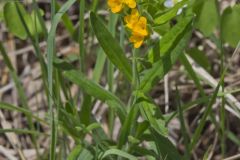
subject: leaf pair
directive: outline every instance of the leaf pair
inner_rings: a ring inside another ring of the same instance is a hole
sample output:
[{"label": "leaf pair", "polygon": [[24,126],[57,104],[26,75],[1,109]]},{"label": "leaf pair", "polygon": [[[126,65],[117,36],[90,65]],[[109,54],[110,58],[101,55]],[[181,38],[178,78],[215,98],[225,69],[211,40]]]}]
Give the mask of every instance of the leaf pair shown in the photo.
[{"label": "leaf pair", "polygon": [[[43,32],[40,22],[40,21],[37,15],[37,11],[33,10],[31,14],[27,13],[27,12],[23,6],[23,5],[17,2],[9,2],[5,4],[3,10],[4,20],[10,32],[21,39],[25,40],[26,39],[28,35],[25,29],[22,21],[20,17],[20,13],[21,14],[32,36],[39,34]],[[41,14],[43,15],[43,11]]]}]

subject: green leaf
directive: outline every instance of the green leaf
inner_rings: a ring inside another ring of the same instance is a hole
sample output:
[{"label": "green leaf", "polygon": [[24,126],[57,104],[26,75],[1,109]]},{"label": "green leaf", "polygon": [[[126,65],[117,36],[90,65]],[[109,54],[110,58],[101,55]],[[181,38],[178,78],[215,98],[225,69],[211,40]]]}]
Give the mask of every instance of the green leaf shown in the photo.
[{"label": "green leaf", "polygon": [[132,148],[134,152],[135,153],[141,156],[146,157],[148,155],[154,157],[156,159],[158,159],[158,156],[157,155],[153,150],[147,149],[143,147],[142,147],[135,145],[137,146],[133,146]]},{"label": "green leaf", "polygon": [[101,20],[97,17],[95,13],[91,12],[90,18],[91,20],[92,27],[99,42],[102,48],[110,61],[125,75],[127,79],[131,82],[132,78],[132,74],[131,67],[127,58],[124,53],[123,49],[120,47],[119,42],[115,39]]},{"label": "green leaf", "polygon": [[[29,22],[27,23],[29,27],[30,33],[34,36],[35,34],[39,34],[43,33],[43,29],[39,18],[38,15],[37,11],[38,12],[39,11],[33,10],[30,16],[31,16],[31,20],[29,17]],[[43,16],[44,14],[45,13],[41,10],[39,10],[40,14],[40,16]]]},{"label": "green leaf", "polygon": [[[63,24],[68,32],[69,32],[69,33],[72,37],[74,33],[74,26],[68,14],[64,13],[66,14],[63,14],[62,19]],[[57,10],[58,12],[61,7],[59,4],[59,2],[55,1],[56,12]]]},{"label": "green leaf", "polygon": [[3,9],[6,3],[14,0],[3,1],[5,0],[1,1],[0,2],[0,23],[3,19],[4,21],[4,9]]},{"label": "green leaf", "polygon": [[201,95],[202,96],[204,97],[205,95],[204,90],[200,82],[200,80],[192,67],[192,66],[188,60],[185,54],[183,54],[180,58],[179,57],[180,61],[184,66],[189,75],[192,79],[199,90]]},{"label": "green leaf", "polygon": [[[55,120],[54,116],[53,101],[52,96],[54,92],[54,89],[58,89],[60,87],[52,87],[54,86],[53,79],[53,71],[54,73],[53,65],[53,61],[55,54],[55,39],[57,27],[62,17],[76,1],[77,0],[67,0],[58,11],[56,14],[52,12],[51,14],[53,15],[51,21],[51,26],[47,39],[47,63],[48,61],[47,70],[48,90],[48,105],[51,118],[51,135],[50,154],[50,160],[56,159],[55,158],[55,150],[57,142],[57,125],[58,125]],[[55,5],[53,3],[56,1],[51,1],[51,5]]]},{"label": "green leaf", "polygon": [[0,129],[0,134],[5,133],[9,133],[13,132],[17,134],[28,134],[37,135],[42,134],[40,132],[26,129],[18,129],[14,128],[11,128],[7,129]]},{"label": "green leaf", "polygon": [[237,5],[231,8],[231,7],[226,8],[223,13],[221,22],[222,37],[225,42],[229,43],[232,47],[236,47],[238,43],[240,40],[240,30],[239,32],[240,24],[240,17],[239,19],[240,11],[240,5]]},{"label": "green leaf", "polygon": [[114,95],[100,86],[94,82],[86,78],[80,71],[72,70],[70,71],[68,71],[64,72],[64,76],[71,81],[81,87],[82,90],[90,95],[91,95],[96,98],[103,101],[104,102],[109,100],[115,101],[121,103],[119,99]]},{"label": "green leaf", "polygon": [[13,105],[7,103],[1,102],[0,103],[0,109],[5,109],[11,111],[16,111],[20,113],[22,113],[28,116],[31,116],[32,118],[37,120],[37,121],[42,123],[46,125],[48,123],[44,122],[46,121],[38,117],[33,114],[28,110],[22,107],[17,107]]},{"label": "green leaf", "polygon": [[[139,106],[142,116],[149,124],[155,131],[164,136],[167,136],[168,132],[167,127],[166,129],[164,118],[162,114],[160,109],[154,104],[153,100],[152,100],[148,97],[144,95],[144,93],[138,91],[138,92],[135,93],[138,98],[136,102],[136,105]],[[140,136],[138,132],[137,135],[138,136]],[[140,134],[142,134],[141,132]]]},{"label": "green leaf", "polygon": [[90,125],[86,127],[86,132],[88,133],[95,129],[100,128],[101,128],[101,124],[97,123],[94,123],[90,124]]},{"label": "green leaf", "polygon": [[126,120],[125,120],[120,132],[118,147],[120,148],[126,143],[127,139],[128,136],[131,130],[132,126],[136,120],[138,111],[138,108],[136,106],[132,106],[132,107],[126,118]]},{"label": "green leaf", "polygon": [[148,55],[148,60],[152,63],[157,61],[162,57],[165,55],[177,45],[182,38],[186,32],[186,28],[190,25],[192,21],[192,17],[190,16],[191,17],[187,17],[181,20],[167,33],[166,33],[160,41],[160,47],[157,47],[155,50],[160,48],[160,50],[158,52],[159,55],[155,55],[154,53],[154,48]]},{"label": "green leaf", "polygon": [[74,66],[69,62],[72,62],[67,60],[69,59],[60,59],[56,57],[55,57],[53,61],[53,63],[54,67],[55,67],[62,70],[70,70],[74,69]]},{"label": "green leaf", "polygon": [[6,23],[6,25],[10,32],[21,39],[25,39],[27,38],[27,34],[21,20],[17,10],[16,5],[18,5],[21,13],[23,16],[25,21],[29,21],[30,17],[27,13],[23,6],[19,3],[11,2],[9,2],[5,4],[4,9],[4,19]]},{"label": "green leaf", "polygon": [[80,145],[76,145],[78,146],[75,146],[68,156],[67,160],[78,160],[78,157],[81,152],[82,148],[82,146]]},{"label": "green leaf", "polygon": [[156,62],[154,63],[153,64],[152,68],[149,69],[143,72],[143,76],[141,79],[140,86],[140,90],[145,93],[152,89],[159,80],[163,78],[165,74],[167,74],[172,67],[175,63],[180,55],[181,55],[187,44],[191,35],[191,33],[188,28],[188,30],[186,34],[182,37],[173,50],[169,50],[165,55]]},{"label": "green leaf", "polygon": [[124,109],[124,105],[119,98],[114,95],[110,92],[106,90],[94,82],[86,78],[80,71],[72,70],[70,71],[66,71],[64,72],[64,76],[69,80],[76,84],[86,93],[104,102],[106,102],[110,105],[108,106],[116,107],[120,115],[121,118],[124,119],[124,117],[122,116],[126,115],[126,111]]},{"label": "green leaf", "polygon": [[194,9],[195,13],[197,14],[196,23],[196,28],[200,30],[205,36],[209,36],[212,34],[218,23],[218,12],[216,2],[216,0],[206,0],[201,3],[195,6]]},{"label": "green leaf", "polygon": [[153,114],[151,106],[152,108],[153,106],[148,103],[143,103],[140,109],[141,109],[142,114],[145,119],[149,121],[149,123],[154,130],[160,134],[164,136],[167,136],[168,132],[167,128],[165,127],[165,123],[164,121],[160,119],[156,119],[154,116],[154,112]]},{"label": "green leaf", "polygon": [[111,149],[107,150],[104,154],[102,158],[104,158],[110,155],[116,155],[126,158],[130,160],[136,160],[138,159],[134,156],[121,150],[115,149]]},{"label": "green leaf", "polygon": [[179,10],[180,9],[186,4],[188,3],[188,0],[182,0],[182,1],[178,3],[172,8],[167,12],[163,14],[162,14],[159,16],[154,17],[154,23],[158,25],[164,24],[165,23],[169,21],[176,16],[177,16],[177,14]]},{"label": "green leaf", "polygon": [[176,148],[169,139],[165,137],[153,130],[151,130],[151,132],[154,138],[162,159],[165,160],[163,159],[170,160],[180,160],[181,158],[181,157],[178,152]]},{"label": "green leaf", "polygon": [[76,159],[79,160],[86,160],[84,159],[88,160],[92,160],[94,157],[90,151],[86,149],[83,149],[80,154],[78,158]]},{"label": "green leaf", "polygon": [[[22,22],[18,11],[16,5],[18,5],[19,9],[20,12],[32,36],[39,34],[43,32],[43,29],[40,21],[38,16],[37,15],[37,11],[35,10],[30,14],[27,13],[27,12],[21,3],[13,2],[9,2],[5,4],[4,9],[4,17],[7,27],[9,30],[11,32],[16,36],[23,40],[27,38],[27,33]],[[41,12],[41,16],[44,14],[42,10]]]},{"label": "green leaf", "polygon": [[144,122],[139,122],[137,126],[136,131],[135,137],[138,138],[149,128],[149,122],[147,121],[142,121]]}]

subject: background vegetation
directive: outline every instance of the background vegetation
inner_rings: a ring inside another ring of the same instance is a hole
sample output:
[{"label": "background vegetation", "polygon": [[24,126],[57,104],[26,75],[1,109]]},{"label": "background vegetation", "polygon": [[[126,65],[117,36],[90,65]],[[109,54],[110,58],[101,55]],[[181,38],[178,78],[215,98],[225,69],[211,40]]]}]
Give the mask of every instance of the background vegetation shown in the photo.
[{"label": "background vegetation", "polygon": [[240,65],[240,58],[239,54],[240,46],[240,5],[238,0],[136,0],[138,13],[147,19],[146,29],[149,35],[144,35],[144,41],[140,48],[135,48],[128,38],[133,34],[126,25],[125,16],[131,14],[131,10],[125,3],[121,13],[112,13],[107,1],[101,0],[34,0],[30,1],[0,0],[0,6],[0,146],[0,159],[20,160],[37,159],[51,159],[85,160],[98,159],[127,159],[134,160],[138,159],[157,160],[223,159],[227,160],[240,159],[240,129],[239,125],[240,111],[239,95]]}]

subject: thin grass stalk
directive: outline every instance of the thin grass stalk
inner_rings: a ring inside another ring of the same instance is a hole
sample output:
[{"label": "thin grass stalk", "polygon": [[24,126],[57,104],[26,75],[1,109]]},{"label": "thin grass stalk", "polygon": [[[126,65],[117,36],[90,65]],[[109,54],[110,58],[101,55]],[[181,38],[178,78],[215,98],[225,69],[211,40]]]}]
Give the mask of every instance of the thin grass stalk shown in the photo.
[{"label": "thin grass stalk", "polygon": [[84,21],[85,5],[85,0],[81,0],[80,3],[80,7],[79,5],[80,10],[79,17],[79,60],[81,68],[82,73],[85,73],[85,53],[84,38],[84,25],[85,27]]},{"label": "thin grass stalk", "polygon": [[[0,41],[0,51],[3,57],[3,59],[7,66],[10,71],[11,77],[12,77],[14,82],[17,89],[18,94],[20,98],[20,101],[23,107],[28,110],[31,111],[29,106],[28,103],[26,95],[25,95],[23,87],[19,78],[6,52],[4,47]],[[39,158],[39,152],[38,148],[36,135],[31,135],[32,140],[36,151],[37,153],[37,158]],[[32,117],[30,116],[31,115],[25,114],[27,118],[27,121],[29,125],[31,130],[35,131],[35,126],[34,128]]]},{"label": "thin grass stalk", "polygon": [[[51,133],[50,150],[50,160],[54,160],[56,159],[55,157],[56,139],[56,135],[55,120],[53,104],[52,96],[53,94],[53,57],[55,50],[54,38],[50,38],[52,37],[48,38],[48,45],[51,47],[48,47],[47,55],[48,65],[47,63],[48,79],[48,92],[49,90],[48,99],[48,103],[49,111],[51,119]],[[51,0],[51,25],[55,25],[52,23],[54,23],[55,7],[55,0]]]},{"label": "thin grass stalk", "polygon": [[[79,10],[80,8],[79,17],[79,41],[79,57],[80,69],[82,73],[86,73],[86,69],[85,64],[86,56],[84,42],[84,29],[85,25],[84,21],[85,7],[85,0],[81,0],[80,3]],[[82,101],[81,106],[80,119],[85,126],[89,125],[91,117],[91,110],[92,102],[91,104],[92,99],[90,95],[83,93],[81,95],[81,99]]]},{"label": "thin grass stalk", "polygon": [[[137,49],[133,49],[132,62],[132,67],[133,79],[132,83],[133,89],[134,91],[138,91],[139,87],[140,81],[137,68],[137,62],[138,54],[139,50]],[[135,102],[137,98],[135,93],[132,104],[132,106]]]},{"label": "thin grass stalk", "polygon": [[99,1],[100,0],[94,0],[92,4],[92,8],[91,6],[93,12],[96,12]]},{"label": "thin grass stalk", "polygon": [[[35,37],[35,41],[38,45],[39,44],[39,40],[37,28],[37,18],[38,14],[37,16],[36,13],[37,12],[38,12],[39,12],[37,6],[36,2],[34,2],[34,7],[35,11],[36,11],[35,13],[34,11],[34,17],[33,15],[34,19],[33,21],[34,23],[34,27],[35,25],[34,29],[36,34],[35,33],[34,39]],[[40,156],[39,150],[39,146],[36,142],[36,147],[37,149],[36,151],[37,155],[38,160]],[[36,138],[36,136],[38,135],[32,135],[35,136],[35,140]],[[38,110],[37,113],[38,115]]]},{"label": "thin grass stalk", "polygon": [[[43,17],[42,17],[37,3],[36,0],[33,0],[33,7],[37,14],[37,18],[39,19],[41,27],[43,31],[44,38],[48,39],[47,38],[48,33],[47,28],[44,21]],[[36,27],[36,24],[35,25]]]},{"label": "thin grass stalk", "polygon": [[177,84],[176,87],[176,96],[178,109],[179,115],[179,120],[181,125],[180,129],[183,136],[183,139],[186,150],[184,155],[184,159],[187,160],[191,159],[190,158],[190,153],[188,152],[189,150],[189,139],[188,135],[186,131],[187,131],[185,124],[183,112],[183,109],[181,103],[180,95]]},{"label": "thin grass stalk", "polygon": [[219,82],[213,94],[213,95],[210,100],[208,106],[207,106],[202,118],[200,121],[200,122],[194,134],[192,140],[191,138],[191,143],[189,149],[189,153],[191,153],[191,152],[195,146],[197,142],[199,139],[201,133],[206,122],[207,118],[210,113],[212,109],[212,106],[216,100],[218,93],[224,78],[225,74],[227,70],[227,67],[225,67],[223,74],[222,74]]},{"label": "thin grass stalk", "polygon": [[[27,33],[27,34],[30,38],[35,50],[36,50],[38,57],[40,57],[39,47],[35,42],[33,37],[32,37],[28,28],[22,14],[21,13],[20,9],[18,5],[18,2],[15,2],[15,5],[20,18],[25,30]],[[23,87],[22,89],[19,79],[18,81],[17,78],[18,80],[17,74],[13,74],[14,79],[16,80],[16,84],[20,86],[18,87],[17,87],[20,92],[20,98],[24,101],[26,101],[22,104],[25,106],[28,108],[29,108],[26,96],[24,99],[25,94],[24,93]],[[33,143],[37,153],[38,158],[39,157],[39,153],[38,149],[37,142],[35,135],[32,135],[32,137]],[[35,130],[35,128],[33,124],[32,118],[28,116],[27,115],[27,119],[30,126],[31,130]],[[5,51],[4,49],[3,51]]]},{"label": "thin grass stalk", "polygon": [[43,57],[41,53],[39,43],[36,43],[34,38],[31,34],[29,29],[25,21],[18,5],[16,4],[18,3],[15,3],[17,10],[18,13],[22,23],[26,32],[28,37],[30,38],[31,44],[32,44],[34,49],[36,53],[36,57],[39,59],[42,73],[42,78],[44,87],[47,95],[48,95],[47,84],[47,67]]}]

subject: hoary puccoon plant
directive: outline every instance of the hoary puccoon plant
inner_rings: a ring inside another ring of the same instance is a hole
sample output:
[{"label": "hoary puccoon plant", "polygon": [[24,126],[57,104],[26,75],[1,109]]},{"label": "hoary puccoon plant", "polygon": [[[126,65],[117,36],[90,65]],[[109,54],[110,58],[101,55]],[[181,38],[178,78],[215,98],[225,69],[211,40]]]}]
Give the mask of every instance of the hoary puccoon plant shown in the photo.
[{"label": "hoary puccoon plant", "polygon": [[[15,1],[8,1],[0,2],[0,21],[4,22],[9,32],[21,39],[26,40],[33,45],[35,55],[40,64],[43,87],[48,101],[47,105],[49,110],[45,119],[41,119],[31,112],[23,87],[5,51],[4,46],[0,42],[0,51],[7,65],[10,70],[19,93],[21,104],[26,109],[18,109],[10,104],[0,103],[0,108],[15,110],[23,113],[27,118],[29,128],[32,134],[31,139],[39,159],[44,159],[95,160],[121,160],[126,159],[135,160],[140,159],[155,160],[191,160],[192,152],[196,146],[217,95],[221,81],[213,95],[207,96],[187,57],[191,57],[204,68],[203,64],[208,64],[206,57],[198,52],[191,52],[199,49],[190,49],[188,45],[194,30],[206,37],[210,37],[217,44],[219,55],[223,55],[221,45],[226,42],[232,47],[236,47],[240,36],[239,27],[239,5],[227,8],[221,13],[217,0],[107,0],[103,1],[67,0],[62,4],[56,0],[51,0],[51,24],[49,29],[45,26],[44,11],[39,8],[37,2],[33,0],[31,5],[33,9],[29,13],[21,2]],[[199,99],[190,103],[182,104],[181,97],[176,86],[176,95],[172,95],[174,100],[170,102],[170,108],[156,104],[152,96],[151,92],[178,61],[177,65],[183,65],[187,73],[194,83],[199,91]],[[79,44],[79,55],[60,58],[56,52],[55,41],[57,26],[61,23],[65,28],[71,40]],[[183,116],[191,107],[197,106],[196,104],[207,106],[197,128],[193,132],[191,136],[186,132]],[[169,140],[169,125],[173,118],[179,118],[183,142],[182,153],[179,152],[175,144]],[[43,133],[33,125],[35,121],[49,127],[51,131],[42,135],[50,138],[49,151],[39,153],[38,137]],[[74,5],[79,6],[79,23],[73,23],[67,11]],[[89,54],[97,58],[89,77],[89,66],[86,62]],[[224,122],[220,124],[219,136],[224,144]],[[44,52],[39,45],[40,41],[47,41],[47,48]],[[72,84],[79,87],[78,94],[72,94]],[[108,14],[100,12],[104,6]],[[96,112],[100,110],[105,112],[99,116]],[[223,153],[224,156],[224,145],[220,145]],[[224,71],[222,62],[222,71]],[[107,106],[107,110],[103,109]]]}]

